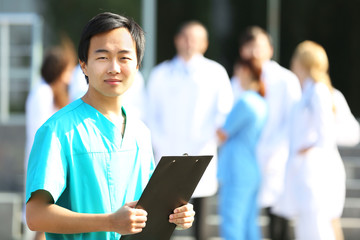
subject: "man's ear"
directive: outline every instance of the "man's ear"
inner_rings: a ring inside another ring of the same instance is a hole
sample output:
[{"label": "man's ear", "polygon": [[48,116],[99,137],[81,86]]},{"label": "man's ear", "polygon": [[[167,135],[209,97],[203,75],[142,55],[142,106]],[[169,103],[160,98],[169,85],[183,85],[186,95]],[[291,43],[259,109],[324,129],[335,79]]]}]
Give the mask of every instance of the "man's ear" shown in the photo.
[{"label": "man's ear", "polygon": [[84,74],[87,76],[87,67],[86,63],[80,60],[79,59],[79,64]]},{"label": "man's ear", "polygon": [[270,45],[269,52],[269,56],[270,54],[269,59],[271,59],[273,57],[274,53],[274,49],[272,45]]},{"label": "man's ear", "polygon": [[205,40],[204,41],[200,49],[201,54],[203,54],[204,55],[208,48],[209,44],[208,40],[207,39]]}]

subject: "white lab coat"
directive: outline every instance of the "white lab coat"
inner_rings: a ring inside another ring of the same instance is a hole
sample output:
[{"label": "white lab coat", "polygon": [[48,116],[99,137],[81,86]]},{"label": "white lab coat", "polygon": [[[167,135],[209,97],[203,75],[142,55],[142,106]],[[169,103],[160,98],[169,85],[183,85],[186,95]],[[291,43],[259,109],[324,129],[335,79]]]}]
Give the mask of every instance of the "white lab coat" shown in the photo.
[{"label": "white lab coat", "polygon": [[[336,128],[335,115],[333,109],[333,97],[325,84],[321,83],[314,83],[311,79],[307,79],[303,88],[303,95],[301,101],[295,109],[292,116],[291,133],[291,147],[285,180],[285,185],[284,190],[273,210],[274,213],[287,217],[296,221],[296,227],[295,231],[296,239],[302,240],[309,239],[330,240],[335,238],[331,225],[331,220],[340,217],[344,206],[345,196],[345,169],[336,145]],[[301,154],[300,149],[310,148],[307,152]]]},{"label": "white lab coat", "polygon": [[286,164],[289,152],[289,126],[291,113],[296,103],[300,100],[301,94],[301,88],[297,77],[290,71],[282,67],[274,61],[268,61],[263,66],[263,77],[266,89],[266,94],[265,98],[269,107],[269,116],[258,144],[257,155],[262,173],[262,182],[259,194],[259,202],[261,207],[270,207],[274,205],[282,191],[284,182]]},{"label": "white lab coat", "polygon": [[[257,148],[257,156],[262,175],[262,181],[259,193],[259,203],[261,207],[269,207],[274,205],[282,191],[285,173],[286,163],[289,152],[289,121],[294,105],[300,100],[301,94],[301,88],[297,77],[290,71],[282,67],[274,61],[268,61],[263,64],[262,73],[262,79],[265,85],[265,100],[267,101],[269,112],[268,119],[266,123]],[[238,79],[234,78],[232,84],[234,96],[240,96],[242,91],[240,84]]]},{"label": "white lab coat", "polygon": [[49,84],[47,84],[42,78],[31,90],[27,98],[25,107],[26,111],[26,133],[25,156],[25,171],[27,167],[28,160],[33,143],[36,132],[41,125],[59,109],[55,105],[53,92]]},{"label": "white lab coat", "polygon": [[227,114],[231,109],[233,102],[233,97],[229,78],[225,69],[219,64],[200,55],[196,55],[188,62],[184,62],[181,58],[176,57],[171,60],[163,62],[154,68],[150,75],[147,87],[148,93],[148,113],[146,117],[146,121],[152,133],[155,160],[158,162],[163,155],[180,155],[187,153],[190,155],[198,155],[209,154],[214,155],[214,157],[195,191],[193,197],[203,197],[210,196],[216,193],[217,189],[217,180],[216,176],[217,172],[217,149],[216,132],[217,128],[221,126]]},{"label": "white lab coat", "polygon": [[336,126],[337,146],[352,146],[357,145],[360,141],[360,128],[359,123],[353,115],[347,103],[345,98],[342,93],[338,90],[334,88],[333,95],[333,99],[335,106],[335,118]]},{"label": "white lab coat", "polygon": [[131,87],[124,93],[123,98],[123,105],[127,113],[128,113],[143,121],[144,121],[145,115],[145,103],[146,97],[145,82],[143,76],[140,71],[138,71],[135,76],[134,82],[133,83]]},{"label": "white lab coat", "polygon": [[69,94],[70,102],[72,102],[84,96],[88,89],[88,84],[86,80],[85,76],[79,64],[74,68],[72,75],[69,86]]},{"label": "white lab coat", "polygon": [[[274,208],[274,212],[289,218],[294,218],[307,214],[324,216],[329,220],[340,217],[343,209],[345,197],[345,172],[342,160],[336,146],[336,127],[332,96],[326,85],[322,83],[315,83],[308,78],[305,83],[301,102],[295,109],[292,119],[291,136],[291,151],[289,160],[287,165],[286,184],[283,192],[278,203]],[[305,148],[311,148],[305,153],[301,154],[299,151]]]},{"label": "white lab coat", "polygon": [[[270,61],[263,66],[263,77],[266,87],[267,93],[266,100],[270,99],[273,95],[278,97],[269,103],[269,110],[272,114],[272,120],[266,126],[268,133],[264,133],[264,136],[258,150],[258,156],[262,170],[263,178],[259,199],[261,207],[266,207],[274,205],[282,190],[285,172],[285,168],[288,152],[285,147],[289,145],[285,132],[278,131],[279,127],[285,129],[292,109],[294,105],[299,99],[300,86],[295,81],[296,77],[292,76],[285,72],[289,71],[280,67],[277,63]],[[333,99],[336,111],[335,117],[336,127],[336,141],[338,146],[354,146],[360,142],[360,129],[359,124],[355,117],[353,116],[345,99],[341,92],[334,88]],[[288,84],[288,90],[285,94],[278,90],[283,88],[274,87],[270,87],[274,85],[268,85],[269,81],[280,73],[283,77],[279,78],[278,85],[284,84]],[[242,91],[238,80],[234,76],[231,81],[235,100],[241,95]],[[278,141],[271,141],[271,133],[276,135],[280,133]],[[287,111],[281,112],[282,104]],[[278,145],[281,142],[281,135],[284,140],[282,144]],[[267,76],[272,75],[275,76],[269,79]],[[274,157],[266,157],[267,153]],[[266,148],[267,143],[266,138],[270,139]],[[273,126],[272,122],[279,123]],[[283,116],[277,114],[283,112]],[[276,144],[278,146],[279,150],[276,150]],[[283,95],[283,100],[280,99]],[[291,100],[288,103],[287,99]]]}]

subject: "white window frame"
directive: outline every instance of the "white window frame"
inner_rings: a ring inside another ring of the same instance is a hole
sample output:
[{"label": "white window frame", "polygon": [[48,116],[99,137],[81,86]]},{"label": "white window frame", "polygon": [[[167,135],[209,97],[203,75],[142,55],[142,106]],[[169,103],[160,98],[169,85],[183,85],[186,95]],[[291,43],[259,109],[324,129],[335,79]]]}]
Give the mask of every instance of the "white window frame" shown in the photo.
[{"label": "white window frame", "polygon": [[0,50],[1,54],[0,59],[0,124],[4,125],[14,123],[12,114],[10,112],[10,75],[9,77],[10,69],[10,27],[14,25],[31,26],[31,57],[29,89],[30,89],[39,78],[39,70],[41,65],[42,57],[43,45],[42,41],[43,21],[41,17],[34,13],[0,13]]}]

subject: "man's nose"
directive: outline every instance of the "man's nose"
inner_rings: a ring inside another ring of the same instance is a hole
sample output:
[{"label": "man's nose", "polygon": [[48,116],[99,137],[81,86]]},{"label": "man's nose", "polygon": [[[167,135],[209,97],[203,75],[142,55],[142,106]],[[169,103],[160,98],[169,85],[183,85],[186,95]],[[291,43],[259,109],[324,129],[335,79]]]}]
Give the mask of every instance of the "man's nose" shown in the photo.
[{"label": "man's nose", "polygon": [[115,74],[117,74],[121,72],[121,70],[119,62],[115,59],[111,61],[109,68],[108,73]]},{"label": "man's nose", "polygon": [[262,55],[261,50],[259,49],[253,49],[252,52],[252,57],[255,59],[260,59]]}]

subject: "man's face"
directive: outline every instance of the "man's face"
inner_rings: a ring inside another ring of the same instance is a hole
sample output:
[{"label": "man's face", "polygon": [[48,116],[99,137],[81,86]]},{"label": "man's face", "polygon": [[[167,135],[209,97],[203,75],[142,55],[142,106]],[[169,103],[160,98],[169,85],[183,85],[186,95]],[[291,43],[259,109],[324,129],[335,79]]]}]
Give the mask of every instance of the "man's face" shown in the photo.
[{"label": "man's face", "polygon": [[196,25],[190,25],[192,26],[185,27],[175,38],[175,44],[177,51],[179,55],[185,58],[190,58],[195,54],[204,54],[207,48],[207,35],[206,31],[202,26]]},{"label": "man's face", "polygon": [[137,63],[136,46],[129,32],[126,28],[118,28],[93,36],[91,39],[88,54],[88,63],[80,62],[82,69],[89,79],[89,92],[95,97],[114,97],[121,96],[131,85],[134,79],[134,77],[138,69]]},{"label": "man's face", "polygon": [[260,34],[252,41],[244,45],[240,51],[240,56],[245,59],[255,59],[264,62],[271,59],[273,52],[272,46],[271,46],[267,37],[266,35]]}]

